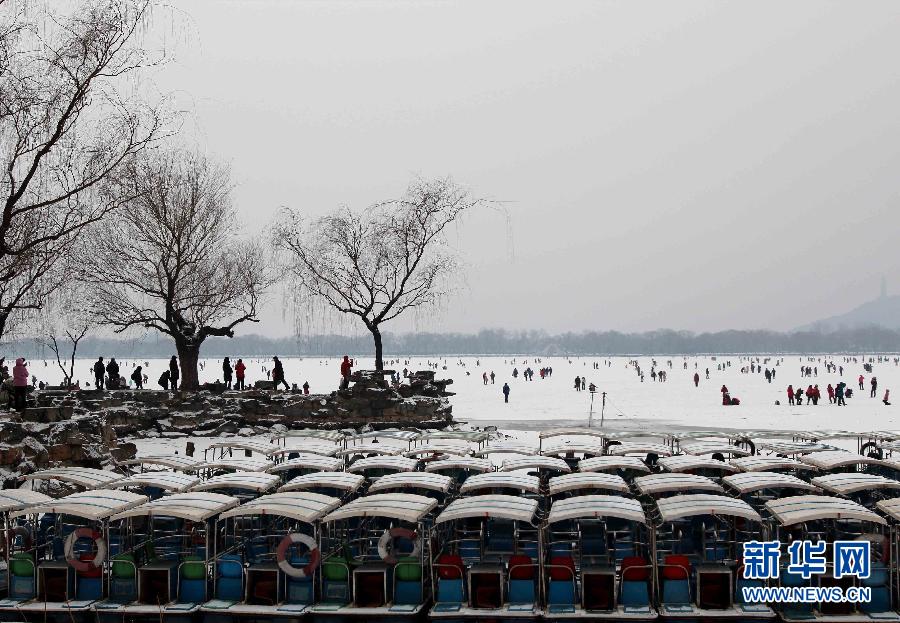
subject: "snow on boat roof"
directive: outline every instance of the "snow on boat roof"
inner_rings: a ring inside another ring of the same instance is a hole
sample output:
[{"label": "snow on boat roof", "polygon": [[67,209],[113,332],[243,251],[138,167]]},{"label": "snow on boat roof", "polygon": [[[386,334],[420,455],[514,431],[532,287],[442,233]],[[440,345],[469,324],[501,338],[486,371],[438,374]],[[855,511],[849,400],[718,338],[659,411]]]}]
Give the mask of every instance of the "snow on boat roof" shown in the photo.
[{"label": "snow on boat roof", "polygon": [[62,514],[94,521],[100,521],[120,512],[147,502],[147,496],[119,490],[96,489],[77,493],[44,503],[34,505],[11,513],[9,517],[14,517],[31,514]]},{"label": "snow on boat roof", "polygon": [[413,448],[403,453],[403,455],[409,457],[432,453],[453,455],[458,456],[464,456],[470,454],[472,451],[467,442],[457,443],[450,441],[439,441],[434,443],[427,443]]},{"label": "snow on boat roof", "polygon": [[460,469],[484,472],[488,472],[494,470],[490,460],[485,458],[471,457],[447,457],[449,458],[432,461],[427,463],[424,471],[429,472],[436,472],[446,469]]},{"label": "snow on boat roof", "polygon": [[900,521],[900,498],[892,498],[890,499],[880,500],[876,503],[876,507],[895,521]]},{"label": "snow on boat roof", "polygon": [[561,436],[586,436],[602,438],[606,436],[606,433],[598,429],[575,427],[570,427],[568,428],[554,428],[541,431],[539,435],[539,439],[543,439]]},{"label": "snow on boat roof", "polygon": [[634,483],[640,492],[649,495],[678,491],[712,491],[723,493],[724,489],[709,478],[697,475],[678,473],[661,473],[634,478]]},{"label": "snow on boat roof", "polygon": [[817,453],[835,450],[835,446],[815,442],[771,441],[762,441],[756,445],[758,450],[764,450],[778,454],[787,455],[791,455]]},{"label": "snow on boat roof", "polygon": [[399,472],[379,477],[369,488],[369,494],[385,490],[403,488],[431,490],[446,493],[450,488],[453,481],[449,476],[438,474],[422,472]]},{"label": "snow on boat roof", "polygon": [[33,505],[50,502],[54,499],[42,493],[28,489],[4,489],[0,491],[0,512],[17,511]]},{"label": "snow on boat roof", "polygon": [[631,470],[648,473],[652,470],[638,457],[620,456],[601,456],[599,457],[593,457],[579,461],[578,466],[579,472],[598,472],[610,470]]},{"label": "snow on boat roof", "polygon": [[885,450],[896,451],[900,450],[900,441],[896,440],[896,436],[890,440],[878,443],[877,447]]},{"label": "snow on boat roof", "polygon": [[379,444],[357,444],[337,451],[335,455],[343,457],[359,454],[367,454],[385,456],[394,456],[402,454],[405,450],[401,447]]},{"label": "snow on boat roof", "polygon": [[755,471],[729,475],[722,479],[723,483],[740,494],[748,493],[765,489],[773,489],[788,488],[819,492],[819,488],[792,475],[774,472]]},{"label": "snow on boat roof", "polygon": [[643,524],[647,523],[646,517],[640,503],[636,500],[618,496],[602,495],[587,495],[573,497],[554,502],[551,508],[548,521],[550,523],[567,520],[591,518],[612,517]]},{"label": "snow on boat roof", "polygon": [[875,513],[848,499],[814,495],[803,495],[801,496],[784,497],[766,502],[765,507],[780,524],[785,526],[810,521],[826,519],[853,519],[882,524],[887,522]]},{"label": "snow on boat roof", "polygon": [[654,453],[661,457],[672,456],[672,449],[668,446],[663,444],[646,442],[625,442],[609,445],[607,449],[608,454],[612,456],[620,456],[630,454],[645,454]]},{"label": "snow on boat roof", "polygon": [[662,522],[668,522],[683,518],[701,515],[719,515],[741,517],[752,521],[761,522],[762,518],[757,512],[744,501],[737,499],[720,495],[700,494],[693,495],[683,495],[660,499],[656,503]]},{"label": "snow on boat roof", "polygon": [[680,445],[681,450],[685,453],[691,455],[702,455],[718,453],[728,456],[742,457],[749,456],[750,452],[741,448],[726,442],[708,441],[693,441],[681,444]]},{"label": "snow on boat roof", "polygon": [[240,500],[234,497],[215,493],[201,492],[189,492],[172,494],[118,513],[110,517],[113,521],[137,516],[160,517],[173,517],[195,522],[205,521],[227,510],[239,506]]},{"label": "snow on boat roof", "polygon": [[271,456],[283,448],[283,447],[269,442],[258,440],[235,438],[215,442],[209,445],[208,450],[219,449],[232,449],[247,450],[267,456]]},{"label": "snow on boat roof", "polygon": [[721,470],[731,472],[737,472],[738,468],[722,461],[717,460],[710,457],[690,455],[675,455],[677,456],[663,457],[658,460],[658,464],[666,470],[672,472],[681,472],[694,469],[702,469]]},{"label": "snow on boat roof", "polygon": [[122,474],[104,470],[79,467],[60,467],[41,470],[22,476],[23,480],[55,480],[69,483],[87,488],[97,488],[123,478]]},{"label": "snow on boat roof", "polygon": [[319,472],[298,476],[292,479],[286,484],[279,488],[280,492],[294,491],[320,487],[325,488],[341,489],[350,492],[358,490],[365,481],[365,477],[361,475],[344,472]]},{"label": "snow on boat roof", "polygon": [[364,471],[370,469],[391,469],[399,471],[414,471],[419,462],[415,459],[398,456],[376,456],[360,459],[353,463],[347,470],[354,473]]},{"label": "snow on boat roof", "polygon": [[435,524],[473,517],[505,519],[533,523],[538,506],[537,500],[505,495],[482,495],[456,499],[450,503],[447,507],[435,520]]},{"label": "snow on boat roof", "polygon": [[343,441],[347,435],[341,431],[316,429],[299,429],[297,430],[289,430],[281,434],[274,437],[274,439],[280,439],[289,437],[308,438],[314,438],[327,440],[335,442]]},{"label": "snow on boat roof", "polygon": [[731,461],[731,465],[736,467],[745,472],[764,471],[769,471],[781,469],[798,469],[809,470],[814,468],[794,459],[783,457],[755,455],[746,457],[738,458]]},{"label": "snow on boat roof", "polygon": [[344,519],[358,517],[383,517],[392,518],[416,524],[437,507],[437,500],[426,496],[404,493],[388,493],[367,496],[354,500],[327,515],[324,519],[325,522],[332,522]]},{"label": "snow on boat roof", "polygon": [[571,453],[578,453],[596,455],[602,455],[605,449],[603,442],[593,443],[589,440],[585,442],[573,441],[575,442],[549,443],[541,449],[541,455],[555,455]]},{"label": "snow on boat roof", "polygon": [[879,475],[862,473],[843,473],[824,475],[811,479],[812,483],[830,492],[841,495],[846,495],[864,490],[887,489],[900,489],[900,482]]},{"label": "snow on boat roof", "polygon": [[176,455],[154,455],[139,457],[119,462],[120,465],[156,465],[175,470],[184,470],[201,463],[200,459],[191,456],[175,454]]},{"label": "snow on boat roof", "polygon": [[149,471],[136,474],[107,485],[110,488],[120,489],[130,487],[154,487],[167,491],[182,492],[201,482],[198,477],[180,472],[154,471]]},{"label": "snow on boat roof", "polygon": [[422,433],[418,431],[394,429],[386,429],[384,430],[364,432],[350,437],[350,440],[374,438],[380,437],[405,441],[409,442],[417,440],[421,437]]},{"label": "snow on boat roof", "polygon": [[255,516],[264,515],[285,517],[311,524],[317,522],[327,514],[340,506],[340,500],[333,497],[306,491],[274,493],[257,498],[222,514],[221,519],[240,516]]},{"label": "snow on boat roof", "polygon": [[727,434],[720,431],[708,430],[694,430],[692,431],[684,431],[674,432],[667,435],[669,439],[677,440],[702,439],[707,438],[720,439],[726,436]]},{"label": "snow on boat roof", "polygon": [[234,472],[219,475],[204,481],[192,487],[190,491],[209,491],[219,489],[237,489],[254,491],[258,493],[272,489],[280,483],[278,475],[254,472]]},{"label": "snow on boat roof", "polygon": [[591,472],[581,473],[580,472],[561,475],[549,479],[549,491],[550,495],[571,491],[597,489],[610,490],[625,493],[629,493],[629,488],[626,482],[618,474],[611,474]]},{"label": "snow on boat roof", "polygon": [[852,465],[865,464],[870,464],[883,465],[883,461],[876,458],[864,456],[860,454],[841,450],[829,450],[806,456],[801,456],[799,460],[806,464],[825,470],[833,469]]},{"label": "snow on boat roof", "polygon": [[534,493],[539,493],[540,481],[538,477],[530,474],[506,472],[490,472],[488,473],[477,474],[467,478],[460,488],[460,493],[465,493],[481,489],[492,488],[508,488],[517,489]]},{"label": "snow on boat roof", "polygon": [[446,439],[456,439],[479,443],[486,441],[490,438],[490,433],[483,431],[430,431],[420,434],[419,440]]},{"label": "snow on boat roof", "polygon": [[283,462],[273,465],[265,470],[269,473],[276,473],[296,469],[315,469],[321,471],[338,471],[343,465],[343,460],[338,458],[324,456],[316,454],[309,454],[301,453],[300,455]]},{"label": "snow on boat roof", "polygon": [[226,458],[212,461],[202,462],[184,470],[190,472],[196,472],[210,469],[214,470],[219,469],[227,469],[244,472],[263,472],[274,464],[270,461],[261,459],[245,458]]},{"label": "snow on boat roof", "polygon": [[476,456],[486,456],[491,454],[508,453],[514,454],[533,455],[537,454],[538,448],[532,445],[523,442],[509,441],[502,441],[497,443],[488,445],[474,452]]},{"label": "snow on boat roof", "polygon": [[530,470],[535,469],[552,470],[566,473],[572,471],[563,459],[555,457],[534,455],[530,456],[518,457],[504,460],[499,471],[504,472],[520,470],[526,469]]},{"label": "snow on boat roof", "polygon": [[279,456],[295,452],[308,454],[312,454],[329,457],[333,457],[341,451],[341,447],[333,444],[323,444],[309,443],[296,446],[278,446],[278,450],[273,452],[271,456]]}]

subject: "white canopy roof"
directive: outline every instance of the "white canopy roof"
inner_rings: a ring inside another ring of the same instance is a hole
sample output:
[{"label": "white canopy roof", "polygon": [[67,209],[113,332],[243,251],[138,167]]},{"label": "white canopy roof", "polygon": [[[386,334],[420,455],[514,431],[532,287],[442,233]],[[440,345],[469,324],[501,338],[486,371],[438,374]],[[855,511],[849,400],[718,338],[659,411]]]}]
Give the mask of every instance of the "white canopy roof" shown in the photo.
[{"label": "white canopy roof", "polygon": [[402,454],[408,457],[418,456],[426,454],[442,454],[458,456],[464,456],[473,452],[467,442],[461,442],[450,440],[441,440],[434,442],[416,446]]},{"label": "white canopy roof", "polygon": [[445,430],[441,431],[431,431],[423,432],[418,439],[422,440],[443,439],[457,439],[464,440],[476,443],[481,443],[490,439],[490,433],[483,431],[450,431]]},{"label": "white canopy roof", "polygon": [[181,472],[155,471],[149,471],[136,474],[107,485],[110,488],[119,489],[131,487],[153,487],[162,489],[168,491],[180,492],[185,491],[201,481],[198,477]]},{"label": "white canopy roof", "polygon": [[638,457],[621,456],[601,456],[599,457],[593,457],[579,461],[578,468],[580,472],[600,472],[618,470],[630,470],[648,473],[652,470]]},{"label": "white canopy roof", "polygon": [[900,498],[890,498],[892,499],[881,500],[876,503],[877,508],[894,520],[896,521],[900,521]]},{"label": "white canopy roof", "polygon": [[835,446],[814,442],[773,441],[763,441],[756,445],[758,450],[763,450],[782,455],[794,455],[807,454],[835,450]]},{"label": "white canopy roof", "polygon": [[173,517],[195,522],[205,521],[231,508],[237,506],[240,502],[237,498],[216,493],[198,492],[172,494],[118,513],[110,518],[114,521],[136,516]]},{"label": "white canopy roof", "polygon": [[312,469],[320,471],[339,471],[343,465],[343,460],[338,458],[308,453],[303,453],[298,456],[277,464],[273,465],[265,470],[269,473],[277,473],[294,469]]},{"label": "white canopy roof", "polygon": [[219,475],[193,486],[191,491],[210,491],[220,489],[235,489],[252,491],[260,493],[276,487],[280,482],[278,475],[253,472],[234,472]]},{"label": "white canopy roof", "polygon": [[369,488],[369,494],[392,489],[424,489],[446,493],[452,485],[452,479],[448,476],[440,474],[421,472],[399,472],[379,477]]},{"label": "white canopy roof", "polygon": [[505,472],[521,470],[532,470],[536,469],[551,470],[566,473],[572,471],[567,463],[560,458],[548,456],[525,456],[506,459],[503,462],[500,471]]},{"label": "white canopy roof", "polygon": [[277,439],[289,437],[308,438],[314,438],[327,440],[335,442],[341,441],[347,436],[342,431],[315,429],[300,429],[296,430],[289,430],[282,434],[275,437]]},{"label": "white canopy roof", "polygon": [[458,470],[466,470],[484,472],[492,471],[493,467],[489,459],[474,457],[447,457],[449,458],[432,461],[425,465],[425,472],[436,472],[447,469]]},{"label": "white canopy roof", "polygon": [[444,522],[474,517],[489,518],[495,518],[532,523],[538,506],[537,500],[505,495],[483,495],[456,499],[435,519],[436,524]]},{"label": "white canopy roof", "polygon": [[368,431],[351,437],[352,440],[375,438],[383,438],[399,440],[409,442],[417,440],[421,437],[422,433],[420,431],[395,429],[386,429],[377,431]]},{"label": "white canopy roof", "polygon": [[754,471],[725,476],[722,480],[725,485],[741,494],[753,492],[765,489],[780,489],[784,488],[797,489],[815,492],[819,492],[819,488],[792,475],[774,472]]},{"label": "white canopy roof", "polygon": [[657,443],[643,442],[634,442],[626,441],[618,444],[609,445],[607,449],[608,454],[612,456],[622,456],[630,454],[646,454],[653,453],[661,457],[672,456],[672,449],[667,445]]},{"label": "white canopy roof", "polygon": [[329,443],[319,443],[305,442],[295,446],[280,446],[280,449],[273,454],[278,455],[288,454],[294,452],[309,454],[314,454],[331,457],[335,456],[342,450],[342,446]]},{"label": "white canopy roof", "polygon": [[678,456],[662,457],[658,460],[658,465],[671,472],[683,472],[695,469],[720,470],[730,472],[737,472],[738,468],[727,463],[704,456],[686,455],[676,455]]},{"label": "white canopy roof", "polygon": [[263,459],[243,458],[226,458],[205,462],[198,463],[192,467],[184,469],[185,471],[196,472],[209,469],[214,470],[231,470],[247,472],[262,472],[272,466],[273,462]]},{"label": "white canopy roof", "polygon": [[152,455],[139,457],[119,462],[120,465],[155,465],[167,468],[173,470],[184,470],[200,463],[200,459],[191,456],[176,454],[171,455]]},{"label": "white canopy roof", "polygon": [[853,519],[883,524],[887,522],[875,513],[848,499],[813,495],[803,495],[781,498],[767,502],[765,507],[780,524],[785,526],[808,521],[838,519]]},{"label": "white canopy roof", "polygon": [[865,464],[870,464],[883,465],[882,461],[878,459],[861,455],[861,454],[839,450],[830,450],[819,452],[814,454],[801,456],[800,461],[823,470],[829,470],[852,465]]},{"label": "white canopy roof", "polygon": [[506,472],[491,472],[473,475],[466,479],[460,487],[460,493],[466,493],[482,489],[507,488],[516,489],[533,493],[538,493],[540,488],[540,481],[538,477],[530,474]]},{"label": "white canopy roof", "polygon": [[344,472],[317,472],[296,477],[292,479],[286,484],[278,489],[282,492],[295,491],[313,488],[324,488],[345,490],[351,492],[358,490],[365,481],[365,477],[361,475]]},{"label": "white canopy roof", "polygon": [[29,506],[51,502],[54,499],[42,493],[28,489],[4,489],[0,491],[0,512],[4,512],[17,511],[29,507]]},{"label": "white canopy roof", "polygon": [[21,476],[25,480],[55,480],[68,483],[87,488],[97,488],[123,478],[122,474],[104,470],[79,467],[60,467],[42,470]]},{"label": "white canopy roof", "polygon": [[544,430],[539,433],[539,438],[544,439],[562,436],[583,436],[601,438],[606,436],[605,432],[598,429],[578,427],[569,427],[567,428],[553,428]]},{"label": "white canopy roof", "polygon": [[339,450],[336,455],[343,457],[357,455],[357,454],[364,455],[394,456],[402,454],[406,449],[398,446],[382,444],[378,444],[361,444],[349,446],[347,448]]},{"label": "white canopy roof", "polygon": [[478,456],[487,456],[491,454],[499,454],[503,453],[529,455],[533,455],[537,453],[538,447],[527,443],[508,440],[504,440],[485,446],[473,453]]},{"label": "white canopy roof", "polygon": [[794,459],[778,457],[773,455],[755,455],[746,457],[734,459],[729,463],[742,471],[746,472],[783,470],[796,470],[800,469],[807,470],[815,468]]},{"label": "white canopy roof", "polygon": [[563,455],[579,453],[589,455],[602,455],[605,451],[603,442],[593,442],[590,440],[583,441],[575,440],[574,441],[558,442],[549,442],[545,445],[542,445],[541,454],[549,456],[556,455]]},{"label": "white canopy roof", "polygon": [[629,488],[626,482],[617,474],[596,473],[592,472],[583,473],[577,472],[554,477],[549,479],[549,491],[550,495],[571,491],[580,491],[596,489],[608,490],[623,493],[629,493]]},{"label": "white canopy roof", "polygon": [[717,515],[741,517],[752,521],[761,522],[761,516],[745,502],[741,500],[724,496],[704,494],[696,494],[694,495],[681,495],[657,500],[656,504],[663,522],[668,522],[683,518],[701,515]]},{"label": "white canopy roof", "polygon": [[55,500],[38,504],[11,513],[10,518],[24,515],[53,513],[78,517],[92,521],[100,521],[120,512],[147,502],[147,496],[119,490],[111,490],[97,489],[77,493]]},{"label": "white canopy roof", "polygon": [[573,497],[553,502],[549,517],[549,523],[554,523],[559,521],[576,519],[610,517],[646,524],[646,518],[640,503],[633,499],[607,495],[587,495]]},{"label": "white canopy roof", "polygon": [[725,490],[718,484],[705,476],[677,473],[661,473],[634,478],[634,483],[640,492],[649,495],[656,495],[669,492],[715,491],[722,494]]},{"label": "white canopy roof", "polygon": [[879,475],[854,472],[856,473],[839,473],[820,476],[810,480],[813,484],[835,494],[846,495],[866,490],[887,489],[900,489],[900,482]]},{"label": "white canopy roof", "polygon": [[366,496],[352,501],[327,515],[323,521],[331,522],[354,517],[383,517],[392,518],[416,524],[437,507],[437,500],[424,496],[405,493],[390,493]]},{"label": "white canopy roof", "polygon": [[692,455],[703,455],[717,453],[727,456],[742,457],[749,456],[750,452],[724,441],[692,441],[680,444],[680,448],[684,453]]},{"label": "white canopy roof", "polygon": [[215,442],[209,445],[209,450],[222,449],[231,449],[246,450],[267,456],[271,456],[280,451],[283,447],[266,441],[241,438],[232,438]]},{"label": "white canopy roof", "polygon": [[371,469],[388,469],[398,471],[414,471],[419,461],[411,458],[396,456],[374,456],[360,459],[353,463],[348,469],[349,472],[356,473]]},{"label": "white canopy roof", "polygon": [[307,491],[275,493],[263,496],[250,501],[243,505],[223,513],[221,519],[232,517],[265,515],[285,517],[311,524],[317,522],[327,514],[340,506],[340,499]]}]

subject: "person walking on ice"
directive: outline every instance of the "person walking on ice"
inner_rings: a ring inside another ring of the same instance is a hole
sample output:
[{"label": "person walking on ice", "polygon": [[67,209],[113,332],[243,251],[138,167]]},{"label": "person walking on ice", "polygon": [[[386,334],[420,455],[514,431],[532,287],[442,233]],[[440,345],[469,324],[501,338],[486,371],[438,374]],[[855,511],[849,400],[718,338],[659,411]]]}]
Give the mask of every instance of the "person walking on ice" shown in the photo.
[{"label": "person walking on ice", "polygon": [[502,390],[504,397],[504,402],[507,403],[509,402],[510,387],[509,387],[508,383],[504,383]]}]

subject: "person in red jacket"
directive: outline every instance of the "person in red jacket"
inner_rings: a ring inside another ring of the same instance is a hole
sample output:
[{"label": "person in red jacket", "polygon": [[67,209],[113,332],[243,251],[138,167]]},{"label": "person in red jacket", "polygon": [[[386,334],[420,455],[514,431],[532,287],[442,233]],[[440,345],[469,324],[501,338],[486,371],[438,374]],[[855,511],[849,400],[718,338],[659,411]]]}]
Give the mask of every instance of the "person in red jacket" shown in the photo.
[{"label": "person in red jacket", "polygon": [[244,380],[245,382],[245,374],[246,366],[240,357],[234,367],[236,379],[235,389],[243,390],[245,387]]},{"label": "person in red jacket", "polygon": [[29,375],[24,358],[17,358],[12,373],[13,378],[14,400],[14,406],[17,411],[25,411],[27,391]]},{"label": "person in red jacket", "polygon": [[789,405],[795,405],[795,398],[794,391],[792,385],[789,385],[787,389],[787,393]]},{"label": "person in red jacket", "polygon": [[340,366],[340,371],[342,379],[341,378],[340,389],[347,389],[349,385],[351,370],[354,364],[352,360],[346,355],[345,355],[342,362]]}]

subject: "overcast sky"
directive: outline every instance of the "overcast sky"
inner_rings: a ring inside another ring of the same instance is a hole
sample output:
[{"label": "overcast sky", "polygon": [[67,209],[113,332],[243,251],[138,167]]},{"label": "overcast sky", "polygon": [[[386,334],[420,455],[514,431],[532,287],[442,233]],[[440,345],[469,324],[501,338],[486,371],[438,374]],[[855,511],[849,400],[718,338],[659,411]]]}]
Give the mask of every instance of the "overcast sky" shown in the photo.
[{"label": "overcast sky", "polygon": [[[474,331],[484,327],[533,328],[547,331],[760,328],[787,329],[844,311],[877,295],[882,274],[890,292],[900,294],[900,2],[709,1],[609,2],[387,2],[191,0],[180,4],[187,17],[171,34],[175,59],[154,77],[161,90],[174,92],[203,148],[233,165],[238,209],[254,231],[269,223],[281,205],[315,216],[345,203],[357,207],[400,195],[413,176],[451,176],[477,195],[504,202],[510,218],[491,211],[469,217],[452,235],[467,264],[466,286],[443,311],[397,323],[395,330]],[[292,332],[277,294],[254,331],[283,336]]]}]

